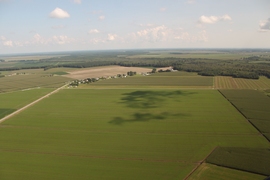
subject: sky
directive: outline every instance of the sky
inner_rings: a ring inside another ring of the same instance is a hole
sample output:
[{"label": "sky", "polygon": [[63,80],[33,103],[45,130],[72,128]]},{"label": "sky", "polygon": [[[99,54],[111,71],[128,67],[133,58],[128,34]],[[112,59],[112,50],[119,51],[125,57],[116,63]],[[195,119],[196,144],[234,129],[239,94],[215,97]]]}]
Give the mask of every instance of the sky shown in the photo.
[{"label": "sky", "polygon": [[160,48],[270,48],[270,0],[0,0],[0,54],[65,51],[94,50],[129,49]]}]

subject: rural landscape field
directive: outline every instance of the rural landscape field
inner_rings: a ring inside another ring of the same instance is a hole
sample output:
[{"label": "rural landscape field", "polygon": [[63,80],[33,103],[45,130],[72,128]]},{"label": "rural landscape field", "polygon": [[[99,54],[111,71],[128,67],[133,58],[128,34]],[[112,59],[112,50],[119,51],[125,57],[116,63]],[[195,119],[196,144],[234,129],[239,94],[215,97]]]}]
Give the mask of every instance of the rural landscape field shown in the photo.
[{"label": "rural landscape field", "polygon": [[[83,52],[80,56],[64,54],[51,56],[44,60],[37,59],[38,55],[33,55],[34,60],[22,62],[23,56],[13,57],[3,57],[4,61],[0,63],[0,135],[0,179],[190,179],[235,179],[262,180],[270,176],[270,101],[269,97],[270,81],[267,77],[267,68],[262,73],[260,66],[268,67],[269,56],[260,56],[243,61],[243,57],[247,58],[266,53],[259,51],[250,52],[236,51],[228,53],[217,52],[191,51],[181,57],[181,50],[166,50],[158,51],[140,52]],[[237,70],[235,74],[248,75],[242,78],[224,75],[206,75],[201,72],[210,73],[213,63],[224,64],[222,72],[227,71],[226,67],[230,65],[229,69],[242,67],[241,72]],[[267,63],[253,63],[256,61],[267,61]],[[252,77],[256,71],[258,78]],[[151,54],[160,54],[154,58]],[[252,63],[252,72],[248,69]],[[32,58],[29,54],[24,58]],[[202,55],[203,59],[196,59]]]}]

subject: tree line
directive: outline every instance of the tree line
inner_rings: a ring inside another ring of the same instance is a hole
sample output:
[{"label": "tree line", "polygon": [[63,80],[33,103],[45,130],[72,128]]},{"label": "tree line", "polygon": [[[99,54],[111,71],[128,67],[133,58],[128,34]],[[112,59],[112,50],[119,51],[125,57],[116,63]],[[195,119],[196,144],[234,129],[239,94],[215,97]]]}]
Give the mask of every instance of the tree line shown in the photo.
[{"label": "tree line", "polygon": [[[270,63],[249,63],[255,59],[253,58],[247,58],[239,60],[218,60],[199,58],[130,58],[110,56],[103,57],[105,58],[100,57],[88,58],[81,58],[71,57],[75,59],[66,59],[66,57],[46,60],[42,60],[40,64],[38,62],[33,65],[30,64],[19,67],[8,67],[0,68],[0,71],[7,71],[25,69],[36,69],[41,68],[45,70],[45,71],[51,68],[65,67],[68,68],[84,68],[101,66],[116,65],[128,67],[147,67],[152,68],[167,67],[171,66],[175,70],[190,72],[196,72],[200,75],[205,76],[231,76],[237,78],[257,79],[261,76],[265,76],[270,78]],[[56,65],[51,65],[52,60],[54,62],[57,60],[61,62]]]}]

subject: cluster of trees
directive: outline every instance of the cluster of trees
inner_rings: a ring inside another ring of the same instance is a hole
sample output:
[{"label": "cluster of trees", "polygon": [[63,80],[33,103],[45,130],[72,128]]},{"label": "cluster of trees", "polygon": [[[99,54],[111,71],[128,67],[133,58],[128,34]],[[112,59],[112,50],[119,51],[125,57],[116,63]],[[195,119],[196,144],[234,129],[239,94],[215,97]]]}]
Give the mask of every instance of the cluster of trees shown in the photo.
[{"label": "cluster of trees", "polygon": [[183,71],[192,72],[196,72],[200,75],[205,76],[231,76],[235,78],[260,79],[259,78],[259,76],[265,76],[269,78],[270,78],[270,64],[264,64],[266,65],[258,64],[249,64],[248,62],[234,61],[212,61],[208,62],[200,62],[181,64],[183,65],[174,66],[174,69]]},{"label": "cluster of trees", "polygon": [[156,68],[153,68],[151,72],[152,73],[160,72],[158,73],[167,72],[171,72],[171,70],[169,69],[165,70],[161,69],[158,70],[158,72]]},{"label": "cluster of trees", "polygon": [[133,76],[136,75],[136,72],[131,71],[127,72],[128,77],[129,76]]}]

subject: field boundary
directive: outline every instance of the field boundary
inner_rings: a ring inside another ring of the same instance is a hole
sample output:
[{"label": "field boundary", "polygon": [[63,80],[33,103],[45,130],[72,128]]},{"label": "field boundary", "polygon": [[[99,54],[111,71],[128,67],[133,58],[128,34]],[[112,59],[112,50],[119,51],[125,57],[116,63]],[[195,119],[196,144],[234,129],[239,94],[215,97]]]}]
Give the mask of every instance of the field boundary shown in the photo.
[{"label": "field boundary", "polygon": [[62,89],[68,85],[69,84],[65,84],[65,85],[60,87],[53,91],[38,99],[28,104],[12,113],[6,116],[1,119],[0,120],[0,124],[6,120],[17,114],[31,106],[44,99],[57,92],[61,89]]},{"label": "field boundary", "polygon": [[183,179],[186,180],[200,167],[211,154],[220,146],[217,146],[212,150],[211,151],[203,160],[199,162],[195,168],[193,168],[193,170]]},{"label": "field boundary", "polygon": [[248,123],[249,121],[249,125],[250,124],[261,134],[259,135],[263,136],[269,143],[270,141],[256,126],[249,120],[250,119],[246,117],[238,108],[239,107],[237,107],[222,93],[218,88],[218,92],[232,105],[243,117],[247,120]]}]

